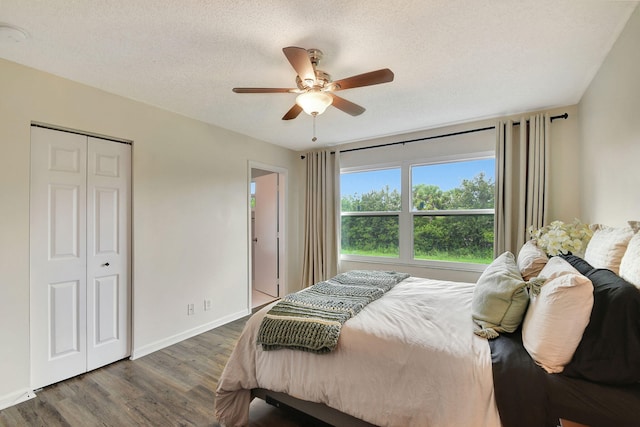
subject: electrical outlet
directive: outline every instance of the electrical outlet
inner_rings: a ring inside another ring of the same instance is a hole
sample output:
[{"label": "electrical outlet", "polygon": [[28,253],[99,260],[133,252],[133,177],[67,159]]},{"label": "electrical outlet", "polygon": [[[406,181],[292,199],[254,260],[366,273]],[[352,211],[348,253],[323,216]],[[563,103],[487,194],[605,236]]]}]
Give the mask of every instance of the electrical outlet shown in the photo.
[{"label": "electrical outlet", "polygon": [[205,299],[204,302],[204,309],[205,311],[209,311],[211,308],[211,300],[207,299]]},{"label": "electrical outlet", "polygon": [[190,304],[188,304],[188,308],[187,315],[194,315],[194,304],[192,303]]}]

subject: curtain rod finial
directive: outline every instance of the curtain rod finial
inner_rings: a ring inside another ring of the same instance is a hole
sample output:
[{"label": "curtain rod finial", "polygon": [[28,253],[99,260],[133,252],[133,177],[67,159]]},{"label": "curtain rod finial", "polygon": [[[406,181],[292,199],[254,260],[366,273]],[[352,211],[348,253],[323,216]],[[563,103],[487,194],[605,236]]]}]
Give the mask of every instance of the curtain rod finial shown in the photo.
[{"label": "curtain rod finial", "polygon": [[568,119],[568,113],[565,112],[564,114],[556,116],[552,116],[550,119],[550,121],[552,121],[556,119]]}]

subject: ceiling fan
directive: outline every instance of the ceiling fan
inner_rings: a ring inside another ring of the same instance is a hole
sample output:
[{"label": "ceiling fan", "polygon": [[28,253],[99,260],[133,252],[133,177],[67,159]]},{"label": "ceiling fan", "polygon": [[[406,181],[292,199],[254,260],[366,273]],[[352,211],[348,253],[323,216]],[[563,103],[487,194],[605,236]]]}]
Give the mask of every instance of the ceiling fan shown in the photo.
[{"label": "ceiling fan", "polygon": [[281,120],[290,120],[295,118],[303,111],[314,117],[324,112],[329,104],[353,116],[361,115],[365,110],[363,107],[338,96],[333,93],[342,90],[385,83],[393,81],[394,75],[392,71],[386,68],[334,81],[329,74],[317,68],[319,62],[324,54],[318,49],[307,49],[292,46],[283,48],[284,54],[296,72],[296,88],[233,88],[233,92],[238,93],[294,93],[298,94],[295,105],[283,116]]}]

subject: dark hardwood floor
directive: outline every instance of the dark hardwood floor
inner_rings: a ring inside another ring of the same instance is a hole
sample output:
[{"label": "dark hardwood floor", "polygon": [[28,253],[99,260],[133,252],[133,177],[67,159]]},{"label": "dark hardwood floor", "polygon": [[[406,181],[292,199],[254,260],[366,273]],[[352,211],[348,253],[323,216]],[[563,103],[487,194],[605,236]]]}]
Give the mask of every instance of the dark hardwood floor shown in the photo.
[{"label": "dark hardwood floor", "polygon": [[[133,361],[126,359],[68,380],[47,387],[36,392],[37,396],[33,399],[0,411],[0,426],[181,426],[219,426],[214,417],[214,393],[219,377],[247,319],[243,318]],[[273,407],[256,398],[251,404],[250,427],[290,427],[315,425],[314,421]]]}]

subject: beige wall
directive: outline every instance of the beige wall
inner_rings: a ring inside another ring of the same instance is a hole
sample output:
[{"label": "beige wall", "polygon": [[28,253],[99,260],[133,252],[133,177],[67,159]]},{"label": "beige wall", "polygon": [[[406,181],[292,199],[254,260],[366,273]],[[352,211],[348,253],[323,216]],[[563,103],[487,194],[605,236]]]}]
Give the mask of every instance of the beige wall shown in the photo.
[{"label": "beige wall", "polygon": [[627,220],[640,220],[640,214],[640,131],[640,29],[640,7],[637,7],[579,104],[580,137],[582,144],[577,159],[582,167],[581,177],[582,209],[586,220],[616,226],[625,225]]},{"label": "beige wall", "polygon": [[[294,289],[300,276],[299,247],[299,179],[301,164],[297,153],[171,113],[9,62],[0,59],[0,318],[0,407],[11,403],[29,388],[29,163],[30,123],[34,121],[133,141],[133,354],[142,355],[232,319],[248,312],[248,164],[250,160],[286,169],[289,177],[287,287]],[[212,299],[212,311],[203,311],[204,298]],[[195,303],[195,316],[187,316],[187,303]]]}]

